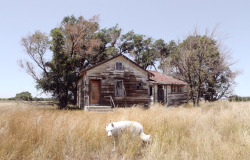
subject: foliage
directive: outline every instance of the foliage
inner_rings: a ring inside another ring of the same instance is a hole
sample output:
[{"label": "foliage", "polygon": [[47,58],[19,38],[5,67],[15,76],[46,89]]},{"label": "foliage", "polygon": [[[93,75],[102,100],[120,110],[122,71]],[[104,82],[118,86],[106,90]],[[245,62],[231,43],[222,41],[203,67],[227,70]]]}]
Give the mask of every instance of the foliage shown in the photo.
[{"label": "foliage", "polygon": [[189,36],[175,47],[174,51],[171,55],[170,63],[171,69],[173,76],[184,81],[188,83],[189,89],[189,95],[192,100],[194,105],[198,106],[201,97],[209,101],[214,101],[220,99],[220,98],[229,96],[231,94],[231,90],[230,90],[234,83],[234,79],[237,73],[231,71],[229,67],[233,64],[228,61],[229,60],[226,54],[221,49],[218,42],[213,39],[213,35],[210,36],[206,35],[198,35],[195,31],[194,34]]},{"label": "foliage", "polygon": [[151,66],[152,67],[156,68],[155,65],[157,58],[157,56],[155,52],[153,44],[153,40],[151,37],[147,38],[146,37],[145,35],[137,34],[134,33],[134,31],[131,31],[127,33],[123,35],[122,35],[121,39],[122,43],[120,47],[121,52],[124,53],[129,53],[133,58],[134,56],[134,61],[143,68],[146,69]]},{"label": "foliage", "polygon": [[[172,74],[175,78],[180,79],[188,83],[189,87],[189,93],[194,105],[198,105],[201,98],[210,101],[215,101],[223,97],[228,97],[231,93],[231,88],[234,84],[235,72],[231,71],[230,66],[233,64],[228,61],[229,58],[221,48],[219,43],[213,38],[214,34],[209,35],[199,35],[195,32],[184,40],[180,42],[171,41],[167,43],[162,39],[155,40],[142,34],[136,34],[133,30],[121,36],[121,29],[117,24],[113,27],[100,29],[98,21],[98,16],[94,16],[87,20],[81,16],[77,18],[73,15],[64,17],[59,27],[52,29],[50,35],[37,31],[33,34],[28,35],[21,40],[21,44],[32,61],[20,60],[20,67],[26,70],[27,73],[33,77],[37,84],[37,88],[45,92],[52,93],[53,97],[58,100],[60,108],[66,108],[68,103],[75,105],[77,100],[77,88],[76,84],[79,79],[79,75],[81,71],[113,56],[120,54],[129,54],[138,65],[145,69],[153,67],[156,69],[156,63],[159,62],[159,68],[166,74]],[[46,59],[46,54],[51,50],[53,55],[51,59]]]},{"label": "foliage", "polygon": [[64,53],[64,41],[62,32],[57,28],[56,28],[51,31],[52,42],[51,40],[51,48],[50,48],[53,53],[53,58],[51,62],[47,62],[46,64],[50,69],[48,73],[48,76],[46,76],[39,81],[38,86],[39,88],[43,89],[43,91],[52,93],[54,97],[58,99],[59,103],[59,109],[66,108],[69,101],[74,99],[74,89],[76,85],[76,81],[78,78],[78,76],[75,70],[74,64],[72,64],[72,60]]},{"label": "foliage", "polygon": [[21,100],[28,101],[32,101],[33,99],[33,98],[30,92],[26,91],[25,92],[17,93],[15,97],[15,100]]},{"label": "foliage", "polygon": [[54,99],[52,98],[45,98],[39,97],[35,97],[34,96],[33,101],[54,101]]},{"label": "foliage", "polygon": [[68,16],[63,18],[63,20],[59,29],[61,30],[63,36],[64,44],[63,48],[64,52],[70,59],[70,61],[75,62],[71,64],[76,66],[74,66],[78,72],[79,71],[97,63],[98,59],[98,49],[102,43],[100,39],[97,37],[97,33],[99,29],[98,18],[97,16],[94,16],[88,20],[86,20],[82,17],[81,16],[76,19],[74,16]]},{"label": "foliage", "polygon": [[229,98],[230,103],[231,102],[243,102],[250,101],[250,97],[243,97],[235,95],[231,96]]},{"label": "foliage", "polygon": [[[33,63],[27,61],[25,68],[22,62],[21,67],[25,69],[37,82],[37,88],[43,90],[41,91],[51,93],[59,102],[59,109],[66,108],[68,103],[76,104],[77,92],[77,88],[76,83],[79,78],[79,74],[81,70],[96,64],[114,55],[109,52],[113,52],[115,45],[115,40],[119,38],[120,31],[117,26],[112,28],[99,31],[98,17],[95,16],[87,21],[82,17],[67,16],[63,20],[60,27],[52,30],[50,35],[52,39],[50,42],[47,35],[38,31],[33,34],[23,38],[22,41],[22,46],[24,46],[26,53],[30,56],[32,61],[39,67],[36,68],[40,69],[40,73],[35,71],[36,67],[29,65]],[[49,47],[53,54],[52,60],[45,60],[44,55]],[[40,50],[37,46],[41,46],[44,44],[43,50]],[[30,50],[29,48],[35,48]]]},{"label": "foliage", "polygon": [[173,54],[176,48],[177,44],[172,40],[168,43],[167,43],[162,39],[158,39],[160,40],[156,40],[154,43],[155,52],[158,58],[159,62],[160,63],[158,68],[162,70],[164,74],[170,75],[169,74],[171,73],[170,60],[171,55]]},{"label": "foliage", "polygon": [[[80,71],[96,64],[115,55],[125,53],[130,53],[135,58],[135,62],[145,69],[151,66],[155,67],[155,63],[157,59],[156,46],[154,46],[152,38],[147,38],[143,35],[136,34],[132,31],[126,34],[121,36],[121,30],[117,25],[110,28],[99,29],[98,19],[97,15],[88,20],[86,20],[82,17],[69,16],[64,17],[59,28],[55,28],[50,32],[50,37],[45,33],[37,31],[35,33],[22,38],[21,45],[25,48],[25,52],[29,55],[32,61],[20,61],[20,66],[26,70],[37,82],[37,88],[43,90],[41,91],[51,93],[59,102],[59,108],[66,108],[68,103],[76,105],[77,91],[76,83],[79,78]],[[50,49],[53,54],[52,60],[45,59],[45,54]],[[51,36],[52,40],[48,41]]]},{"label": "foliage", "polygon": [[104,59],[108,59],[106,58],[122,53],[119,50],[119,46],[118,41],[120,40],[121,32],[121,28],[117,27],[119,26],[117,25],[113,27],[106,29],[108,28],[101,29],[97,34],[97,36],[101,41],[102,42],[99,48],[99,53],[98,55]]},{"label": "foliage", "polygon": [[[46,76],[48,72],[47,69],[46,64],[45,66],[47,59],[46,61],[45,55],[49,47],[49,38],[46,33],[43,33],[39,31],[36,31],[35,33],[22,38],[21,40],[21,44],[24,48],[26,54],[27,53],[28,54],[32,61],[22,60],[20,60],[19,64],[21,68],[25,69],[28,74],[32,76],[34,80],[39,81],[40,78],[41,80],[41,77]],[[35,65],[37,67],[34,67],[34,63]]]}]

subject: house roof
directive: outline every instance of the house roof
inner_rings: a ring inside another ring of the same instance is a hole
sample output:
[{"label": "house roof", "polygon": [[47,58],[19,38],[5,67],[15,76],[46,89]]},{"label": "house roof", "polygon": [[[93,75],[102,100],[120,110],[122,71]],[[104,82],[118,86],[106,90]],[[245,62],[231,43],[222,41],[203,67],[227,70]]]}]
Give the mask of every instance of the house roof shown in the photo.
[{"label": "house roof", "polygon": [[147,70],[146,70],[133,61],[131,60],[127,57],[122,54],[119,54],[109,59],[103,61],[99,63],[88,68],[81,71],[80,70],[80,75],[81,75],[85,72],[98,66],[103,64],[116,58],[121,56],[122,57],[129,61],[141,69],[146,72],[151,76],[154,76],[154,74],[150,72]]},{"label": "house roof", "polygon": [[182,81],[168,76],[157,71],[147,70],[150,72],[155,75],[154,76],[154,77],[149,78],[157,83],[168,84],[186,85],[187,83]]}]

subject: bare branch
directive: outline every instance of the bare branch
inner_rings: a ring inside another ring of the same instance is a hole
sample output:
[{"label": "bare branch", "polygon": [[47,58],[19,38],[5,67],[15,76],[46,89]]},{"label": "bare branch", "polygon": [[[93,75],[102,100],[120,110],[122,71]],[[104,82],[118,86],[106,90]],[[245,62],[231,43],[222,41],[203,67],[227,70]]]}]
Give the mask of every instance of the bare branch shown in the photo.
[{"label": "bare branch", "polygon": [[[47,74],[46,63],[45,57],[44,57],[46,52],[49,47],[49,41],[48,36],[44,33],[39,32],[41,31],[36,31],[35,33],[31,35],[27,35],[27,36],[22,38],[21,40],[21,44],[24,48],[25,52],[28,54],[31,59],[37,66],[39,68],[46,74]],[[27,72],[30,73],[30,69],[35,67],[32,66],[31,68],[31,62],[27,63],[25,64],[27,64],[27,68],[25,69],[28,69]],[[33,76],[32,76],[33,78],[35,77]],[[23,66],[22,64],[21,66]]]}]

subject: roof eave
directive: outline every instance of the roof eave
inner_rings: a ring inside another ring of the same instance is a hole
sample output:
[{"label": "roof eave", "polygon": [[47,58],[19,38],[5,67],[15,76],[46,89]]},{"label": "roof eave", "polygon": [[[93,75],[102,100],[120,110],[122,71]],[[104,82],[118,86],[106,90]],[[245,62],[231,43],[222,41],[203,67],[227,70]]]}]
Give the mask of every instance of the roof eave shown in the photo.
[{"label": "roof eave", "polygon": [[137,64],[133,61],[128,58],[122,54],[119,54],[109,59],[103,61],[98,64],[97,64],[86,69],[82,69],[84,70],[80,71],[80,75],[81,77],[84,73],[85,72],[94,68],[105,63],[114,59],[120,56],[121,56],[137,66],[137,67],[141,69],[145,72],[148,73],[149,78],[150,77],[154,77],[155,75],[147,70],[143,68]]}]

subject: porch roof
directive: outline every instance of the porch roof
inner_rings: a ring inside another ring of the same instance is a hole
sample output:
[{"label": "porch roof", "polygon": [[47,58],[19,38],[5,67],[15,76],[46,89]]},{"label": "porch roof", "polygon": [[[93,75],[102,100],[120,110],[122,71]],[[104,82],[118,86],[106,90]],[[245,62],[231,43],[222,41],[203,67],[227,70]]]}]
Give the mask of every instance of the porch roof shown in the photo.
[{"label": "porch roof", "polygon": [[149,78],[157,83],[164,84],[170,84],[183,85],[187,85],[187,83],[183,81],[170,77],[157,71],[147,70],[150,72],[155,75],[153,76],[155,77],[151,77]]}]

